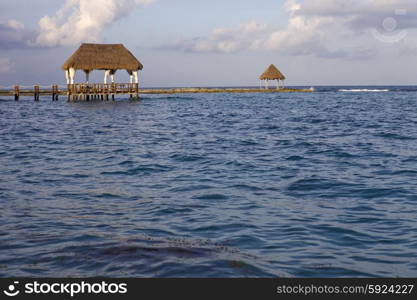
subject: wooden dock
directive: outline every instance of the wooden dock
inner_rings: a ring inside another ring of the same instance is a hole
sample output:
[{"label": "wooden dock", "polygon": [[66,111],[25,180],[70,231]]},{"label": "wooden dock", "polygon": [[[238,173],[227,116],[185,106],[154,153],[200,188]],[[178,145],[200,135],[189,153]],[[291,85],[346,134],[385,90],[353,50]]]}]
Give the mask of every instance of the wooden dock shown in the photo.
[{"label": "wooden dock", "polygon": [[104,100],[108,101],[110,96],[114,102],[116,95],[127,95],[131,98],[139,99],[139,85],[134,83],[120,84],[113,83],[111,84],[69,84],[67,87],[67,91],[68,101],[73,101],[82,100],[86,101],[93,100]]},{"label": "wooden dock", "polygon": [[85,101],[96,100],[107,101],[111,99],[114,101],[117,95],[127,95],[132,99],[139,99],[139,94],[175,94],[208,93],[277,93],[314,92],[310,89],[276,88],[270,89],[248,88],[179,88],[157,89],[140,89],[138,84],[133,83],[93,84],[79,83],[81,84],[70,84],[63,88],[56,85],[49,87],[41,87],[38,85],[33,86],[33,88],[22,88],[17,85],[13,88],[5,89],[0,89],[0,96],[13,97],[17,102],[23,96],[33,97],[35,101],[39,101],[41,96],[51,96],[52,101],[57,101],[60,96],[66,96],[68,101]]},{"label": "wooden dock", "polygon": [[115,100],[116,95],[127,95],[131,98],[139,99],[139,85],[134,83],[120,84],[86,84],[68,84],[65,88],[61,88],[57,85],[53,85],[49,88],[42,88],[38,85],[33,86],[33,88],[22,88],[17,85],[10,89],[0,89],[0,96],[6,96],[13,97],[16,101],[20,100],[21,96],[27,96],[34,97],[34,101],[39,101],[41,96],[51,96],[53,101],[57,101],[60,96],[66,96],[69,101],[75,101],[104,100],[108,101],[110,99]]}]

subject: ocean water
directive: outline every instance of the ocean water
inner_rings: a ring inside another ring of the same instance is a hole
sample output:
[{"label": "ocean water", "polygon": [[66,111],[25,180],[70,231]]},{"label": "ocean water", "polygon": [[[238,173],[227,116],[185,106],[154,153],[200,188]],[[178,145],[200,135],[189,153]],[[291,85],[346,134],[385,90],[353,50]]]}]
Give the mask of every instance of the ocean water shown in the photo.
[{"label": "ocean water", "polygon": [[144,96],[141,101],[67,103],[64,98],[53,103],[48,96],[36,104],[30,97],[14,103],[11,99],[0,99],[0,276],[63,277],[113,276],[122,277],[416,277],[417,270],[417,87],[319,87],[315,93],[273,94],[205,94]]}]

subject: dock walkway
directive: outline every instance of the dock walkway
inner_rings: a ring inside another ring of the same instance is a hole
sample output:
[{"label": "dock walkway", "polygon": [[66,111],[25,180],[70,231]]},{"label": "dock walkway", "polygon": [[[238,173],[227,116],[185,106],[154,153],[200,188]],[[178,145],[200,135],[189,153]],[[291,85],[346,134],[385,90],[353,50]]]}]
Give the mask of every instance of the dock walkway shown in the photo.
[{"label": "dock walkway", "polygon": [[276,88],[272,89],[246,88],[178,88],[156,89],[141,89],[138,84],[131,83],[105,84],[89,84],[81,83],[79,84],[70,84],[65,87],[54,85],[50,87],[41,87],[38,85],[33,86],[33,88],[22,88],[17,85],[11,88],[0,88],[0,96],[14,97],[17,102],[21,96],[34,97],[34,101],[39,101],[41,96],[52,96],[52,101],[57,101],[59,96],[66,96],[69,101],[108,100],[111,98],[113,101],[117,95],[127,95],[131,98],[138,99],[140,94],[179,94],[202,93],[281,93],[304,92],[312,92],[311,89]]}]

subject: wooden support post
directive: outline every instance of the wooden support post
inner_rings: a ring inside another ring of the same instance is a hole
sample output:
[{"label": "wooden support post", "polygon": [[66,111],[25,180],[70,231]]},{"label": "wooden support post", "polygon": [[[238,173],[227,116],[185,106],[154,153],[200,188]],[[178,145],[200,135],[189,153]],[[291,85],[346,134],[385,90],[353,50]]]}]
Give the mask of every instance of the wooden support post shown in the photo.
[{"label": "wooden support post", "polygon": [[71,96],[72,85],[70,84],[67,85],[67,90],[68,102],[70,102],[72,97]]},{"label": "wooden support post", "polygon": [[34,88],[34,99],[35,101],[39,101],[40,99],[39,100],[40,96],[40,89],[39,85],[35,85]]},{"label": "wooden support post", "polygon": [[112,100],[115,101],[115,95],[117,91],[116,84],[114,83],[113,82],[111,87],[112,91]]},{"label": "wooden support post", "polygon": [[20,88],[17,84],[14,88],[14,95],[15,101],[18,101],[20,96]]},{"label": "wooden support post", "polygon": [[58,85],[52,85],[52,101],[58,101],[58,97],[59,93],[58,89]]},{"label": "wooden support post", "polygon": [[139,99],[139,84],[137,83],[136,82],[134,87],[135,89],[135,98],[138,99]]},{"label": "wooden support post", "polygon": [[[130,99],[139,99],[139,83],[119,84],[113,83],[111,84],[68,84],[68,101],[75,101],[79,100],[90,101],[97,101],[95,100],[107,101],[111,98],[114,102],[118,94],[128,95]],[[54,100],[59,94],[58,85],[52,85],[52,96]],[[40,91],[36,94],[40,95]],[[36,98],[39,99],[39,96]]]}]

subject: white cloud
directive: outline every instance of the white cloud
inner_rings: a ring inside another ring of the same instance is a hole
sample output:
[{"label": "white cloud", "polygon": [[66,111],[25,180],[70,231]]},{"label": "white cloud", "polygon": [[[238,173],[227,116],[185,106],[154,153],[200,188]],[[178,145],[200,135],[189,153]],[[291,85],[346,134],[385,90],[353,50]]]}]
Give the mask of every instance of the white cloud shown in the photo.
[{"label": "white cloud", "polygon": [[262,42],[262,37],[266,36],[271,29],[265,24],[263,24],[254,21],[240,25],[235,28],[216,28],[209,37],[203,38],[199,38],[188,40],[180,40],[170,45],[164,46],[164,48],[180,49],[187,52],[204,52],[227,53],[234,53],[246,49],[258,49],[258,44]]},{"label": "white cloud", "polygon": [[13,69],[13,65],[12,61],[8,58],[4,58],[0,57],[0,74],[7,73],[11,72]]},{"label": "white cloud", "polygon": [[[340,11],[349,11],[349,8],[345,9],[346,2],[337,1],[322,1],[310,0],[302,4],[293,0],[287,0],[284,7],[288,10],[289,16],[287,28],[273,31],[263,45],[263,49],[268,50],[277,51],[284,54],[298,56],[312,55],[323,58],[338,59],[364,59],[372,57],[375,53],[368,43],[364,43],[359,35],[346,27],[344,18],[340,15]],[[322,14],[320,15],[308,13],[310,7],[316,8],[320,6]],[[333,2],[339,2],[338,10],[333,5]],[[328,4],[332,6],[325,6]]]},{"label": "white cloud", "polygon": [[[254,21],[229,29],[225,28],[214,30],[210,36],[176,42],[169,47],[187,51],[200,52],[213,52],[232,53],[247,50],[262,50],[278,52],[285,55],[302,56],[312,55],[317,57],[345,59],[366,59],[375,56],[382,43],[397,43],[405,37],[405,29],[417,29],[417,2],[413,0],[310,0],[306,1],[294,0],[285,0],[284,7],[288,13],[288,23],[286,27],[280,29],[268,24],[261,25]],[[255,28],[249,31],[248,28]]]},{"label": "white cloud", "polygon": [[32,40],[33,41],[36,36],[35,31],[27,30],[23,24],[13,19],[12,19],[0,24],[0,49],[6,49],[27,48]]},{"label": "white cloud", "polygon": [[19,31],[24,30],[24,25],[16,20],[12,19],[11,19],[7,21],[6,24],[9,28]]},{"label": "white cloud", "polygon": [[383,21],[388,17],[392,17],[398,21],[396,25],[398,29],[405,28],[417,28],[417,4],[415,0],[310,0],[305,2],[295,14],[309,18],[319,17],[322,18],[330,18],[356,31],[361,31],[365,29],[383,27]]},{"label": "white cloud", "polygon": [[128,15],[132,10],[141,5],[147,5],[155,0],[66,0],[65,5],[52,16],[45,16],[39,22],[40,31],[35,44],[41,46],[49,46],[74,45],[83,42],[99,42],[102,38],[102,31],[113,23]]}]

